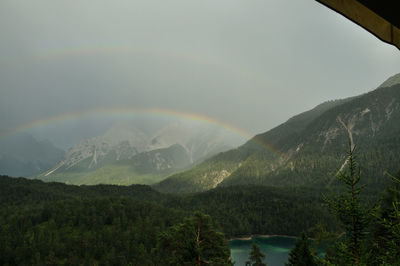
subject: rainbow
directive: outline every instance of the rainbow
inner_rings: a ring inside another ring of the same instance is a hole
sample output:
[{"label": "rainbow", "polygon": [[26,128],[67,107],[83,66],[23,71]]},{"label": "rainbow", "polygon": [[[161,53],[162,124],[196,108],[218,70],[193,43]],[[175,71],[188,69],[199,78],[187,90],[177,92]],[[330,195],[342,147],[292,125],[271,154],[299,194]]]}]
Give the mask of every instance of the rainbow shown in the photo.
[{"label": "rainbow", "polygon": [[281,157],[281,152],[272,146],[264,142],[258,140],[250,133],[239,128],[235,127],[230,124],[201,114],[197,114],[170,109],[150,108],[117,107],[119,108],[98,108],[81,111],[66,113],[47,117],[20,125],[10,130],[6,131],[2,134],[0,134],[0,139],[21,132],[23,132],[46,125],[70,121],[97,116],[112,116],[119,117],[125,115],[160,115],[181,118],[211,124],[233,132],[247,139],[251,139],[275,154]]},{"label": "rainbow", "polygon": [[196,54],[154,49],[147,47],[131,46],[115,46],[93,47],[73,47],[54,50],[48,50],[38,53],[38,55],[32,57],[31,59],[41,61],[51,61],[80,56],[86,56],[104,54],[114,55],[119,54],[140,54],[150,56],[163,57],[169,59],[176,59],[192,63],[193,64],[221,70],[231,74],[233,76],[238,76],[247,80],[252,84],[257,84],[258,86],[279,88],[281,85],[266,79],[263,75],[254,73],[242,68],[237,65],[227,64],[221,61],[212,59],[202,55],[200,56]]},{"label": "rainbow", "polygon": [[[134,46],[109,46],[105,47],[84,47],[66,48],[55,50],[45,50],[30,58],[35,61],[51,61],[80,56],[88,56],[102,54],[116,55],[117,54],[141,54],[151,56],[163,57],[169,59],[174,59],[183,60],[195,64],[218,69],[229,73],[233,76],[239,76],[246,79],[252,84],[256,84],[263,87],[272,87],[279,88],[280,84],[273,84],[262,76],[248,71],[229,64],[194,54],[159,50]],[[241,129],[235,127],[229,124],[204,115],[185,112],[176,110],[156,108],[143,108],[119,107],[117,108],[97,108],[88,110],[66,113],[47,117],[20,125],[10,130],[4,132],[0,132],[0,139],[13,134],[46,125],[63,121],[74,120],[94,116],[112,116],[140,114],[169,115],[167,116],[179,117],[202,122],[213,124],[234,132],[247,139],[251,139],[275,154],[281,157],[281,152],[272,146],[256,138],[251,134]],[[23,64],[28,58],[22,60],[13,62]]]}]

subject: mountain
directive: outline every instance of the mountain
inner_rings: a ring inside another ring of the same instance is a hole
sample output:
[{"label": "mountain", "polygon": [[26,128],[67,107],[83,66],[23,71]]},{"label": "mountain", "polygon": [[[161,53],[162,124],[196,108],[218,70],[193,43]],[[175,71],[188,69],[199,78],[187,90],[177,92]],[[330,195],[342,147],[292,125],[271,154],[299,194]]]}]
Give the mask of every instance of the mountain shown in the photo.
[{"label": "mountain", "polygon": [[214,155],[222,151],[225,151],[237,145],[241,142],[236,135],[228,131],[215,126],[206,126],[203,124],[194,123],[172,122],[161,129],[151,138],[149,150],[164,148],[174,144],[179,144],[186,149],[190,157],[190,161],[193,163],[203,160],[211,155]]},{"label": "mountain", "polygon": [[146,133],[132,124],[119,122],[115,124],[102,135],[80,141],[68,151],[64,159],[47,171],[36,177],[46,181],[56,181],[77,184],[121,184],[125,185],[134,184],[151,184],[159,181],[169,175],[183,170],[211,156],[234,147],[236,139],[231,133],[214,126],[206,126],[202,124],[177,121],[167,124],[152,134]]},{"label": "mountain", "polygon": [[381,84],[378,88],[390,87],[396,85],[396,84],[400,84],[400,73],[399,73],[395,75],[394,75],[386,80],[386,81]]},{"label": "mountain", "polygon": [[72,148],[68,151],[64,159],[43,175],[48,176],[54,173],[71,172],[86,172],[95,170],[111,162],[120,160],[121,159],[128,159],[137,154],[146,150],[147,144],[149,140],[147,136],[139,130],[130,125],[116,124],[105,132],[103,136],[98,136],[88,139],[84,139],[80,141]]},{"label": "mountain", "polygon": [[29,134],[20,133],[15,135],[5,137],[0,140],[0,174],[6,174],[12,176],[30,176],[35,175],[44,171],[62,159],[65,153],[64,151],[56,147],[50,142],[46,140],[42,141],[37,140]]},{"label": "mountain", "polygon": [[[108,163],[103,162],[103,166],[94,169],[86,168],[83,169],[79,167],[66,169],[58,173],[51,172],[38,178],[45,181],[55,181],[81,185],[110,184],[128,185],[133,184],[149,184],[157,182],[161,180],[172,173],[180,171],[191,165],[188,153],[182,146],[176,144],[166,148],[158,149],[147,152],[139,153],[127,159],[122,159],[108,162]],[[81,167],[85,166],[90,167],[90,164],[80,164]]]},{"label": "mountain", "polygon": [[317,106],[313,109],[293,117],[286,122],[271,130],[256,136],[240,147],[215,156],[187,171],[173,175],[154,186],[157,190],[165,192],[195,192],[207,190],[219,186],[227,186],[241,184],[257,184],[273,186],[302,186],[329,187],[335,185],[335,176],[338,171],[345,163],[345,152],[348,142],[348,131],[353,142],[357,147],[357,158],[363,173],[363,182],[368,184],[369,189],[380,190],[388,179],[384,172],[395,173],[399,170],[400,138],[400,74],[390,78],[375,90],[365,94],[341,100],[330,101]]}]

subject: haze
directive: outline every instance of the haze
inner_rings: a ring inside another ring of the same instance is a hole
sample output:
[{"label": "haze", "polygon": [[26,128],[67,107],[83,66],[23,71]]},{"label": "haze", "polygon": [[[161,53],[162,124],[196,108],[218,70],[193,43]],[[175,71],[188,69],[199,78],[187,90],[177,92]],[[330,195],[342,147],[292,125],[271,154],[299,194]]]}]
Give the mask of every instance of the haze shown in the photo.
[{"label": "haze", "polygon": [[382,42],[352,22],[314,1],[219,0],[143,1],[30,1],[6,0],[0,2],[0,125],[3,132],[27,123],[51,116],[94,109],[123,107],[168,109],[207,116],[254,134],[266,131],[300,112],[307,110],[324,101],[361,94],[375,88],[388,77],[400,71],[400,53],[396,48]]}]

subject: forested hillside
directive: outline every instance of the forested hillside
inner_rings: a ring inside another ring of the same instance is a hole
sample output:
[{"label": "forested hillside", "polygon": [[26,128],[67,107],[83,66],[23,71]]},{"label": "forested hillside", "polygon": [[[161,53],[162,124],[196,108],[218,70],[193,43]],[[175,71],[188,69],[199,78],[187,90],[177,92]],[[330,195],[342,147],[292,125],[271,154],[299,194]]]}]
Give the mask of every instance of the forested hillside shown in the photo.
[{"label": "forested hillside", "polygon": [[[396,172],[398,168],[398,155],[400,151],[400,87],[397,76],[394,76],[377,89],[356,97],[324,103],[311,110],[298,115],[277,127],[265,133],[256,136],[241,147],[220,154],[187,171],[172,176],[153,186],[157,190],[165,192],[186,192],[203,191],[219,186],[226,186],[242,184],[255,184],[280,187],[291,186],[324,187],[328,188],[336,185],[334,176],[345,162],[344,150],[347,144],[347,135],[350,131],[353,144],[357,145],[358,160],[362,166],[363,176],[363,182],[368,185],[368,190],[381,191],[389,181],[384,172]],[[392,85],[388,88],[385,84]]]},{"label": "forested hillside", "polygon": [[308,230],[320,223],[330,230],[337,231],[339,226],[323,206],[320,192],[306,189],[279,189],[257,186],[240,186],[229,188],[220,188],[204,193],[181,196],[162,194],[145,185],[119,186],[108,185],[86,186],[81,187],[56,183],[45,183],[41,181],[0,176],[0,255],[2,265],[12,265],[75,264],[82,262],[93,264],[98,262],[125,265],[129,262],[135,265],[155,265],[161,258],[162,254],[157,253],[158,237],[169,228],[182,222],[184,217],[188,217],[197,211],[210,214],[213,228],[224,233],[226,238],[237,236],[255,234],[285,234],[296,235],[299,231]]}]

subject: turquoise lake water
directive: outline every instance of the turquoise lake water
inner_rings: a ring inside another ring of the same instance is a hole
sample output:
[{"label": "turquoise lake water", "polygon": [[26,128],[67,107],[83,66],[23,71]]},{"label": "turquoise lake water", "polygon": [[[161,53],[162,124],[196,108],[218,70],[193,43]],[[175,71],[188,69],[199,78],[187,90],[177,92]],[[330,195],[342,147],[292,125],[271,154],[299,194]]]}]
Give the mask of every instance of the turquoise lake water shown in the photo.
[{"label": "turquoise lake water", "polygon": [[254,241],[260,248],[263,253],[266,254],[266,258],[264,262],[266,262],[268,266],[279,266],[284,265],[287,261],[289,252],[294,246],[296,239],[297,238],[278,236],[273,236],[269,237],[254,237],[250,240],[233,240],[229,242],[232,257],[235,262],[235,266],[243,266],[248,259],[249,254],[251,249],[251,245]]}]

